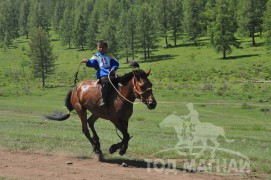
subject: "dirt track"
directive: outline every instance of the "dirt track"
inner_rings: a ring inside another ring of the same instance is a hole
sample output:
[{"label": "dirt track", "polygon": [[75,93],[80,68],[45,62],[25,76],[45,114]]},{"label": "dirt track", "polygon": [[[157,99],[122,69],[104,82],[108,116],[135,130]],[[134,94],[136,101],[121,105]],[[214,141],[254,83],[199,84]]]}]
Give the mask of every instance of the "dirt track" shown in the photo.
[{"label": "dirt track", "polygon": [[73,157],[66,154],[49,154],[29,152],[12,152],[0,149],[0,177],[4,177],[20,179],[33,179],[38,180],[48,179],[67,180],[71,179],[78,180],[86,180],[109,179],[111,180],[116,179],[120,180],[121,179],[152,179],[157,180],[174,179],[180,179],[184,180],[193,179],[195,180],[200,179],[240,179],[237,177],[225,177],[203,174],[179,172],[176,174],[171,173],[167,174],[165,172],[159,173],[152,168],[149,173],[146,168],[147,167],[134,166],[132,162],[127,162],[128,167],[122,167],[119,163],[121,162],[100,162],[95,159]]}]

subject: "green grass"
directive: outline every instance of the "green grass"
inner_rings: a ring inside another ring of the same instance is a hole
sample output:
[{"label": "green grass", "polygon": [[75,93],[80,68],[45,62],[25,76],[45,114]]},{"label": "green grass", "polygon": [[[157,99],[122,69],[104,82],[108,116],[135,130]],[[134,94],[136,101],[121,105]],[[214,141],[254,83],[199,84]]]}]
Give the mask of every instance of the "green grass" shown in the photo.
[{"label": "green grass", "polygon": [[[220,146],[243,154],[250,158],[253,175],[264,176],[271,173],[270,156],[271,142],[270,138],[271,134],[271,110],[270,103],[271,83],[251,83],[251,81],[270,80],[271,74],[270,70],[271,64],[270,57],[263,46],[251,47],[247,41],[243,41],[243,49],[235,49],[227,60],[222,60],[220,55],[215,53],[212,49],[205,45],[194,47],[188,44],[166,49],[162,48],[155,52],[147,62],[143,62],[141,56],[137,59],[144,70],[151,68],[152,72],[150,79],[153,83],[154,94],[158,102],[156,110],[150,111],[142,104],[135,105],[134,112],[129,124],[129,132],[133,137],[130,142],[128,151],[124,158],[131,159],[164,158],[181,158],[177,153],[167,152],[160,154],[153,154],[166,149],[174,148],[178,141],[174,128],[159,128],[158,124],[166,117],[175,111],[180,115],[189,114],[185,103],[190,102],[195,103],[195,109],[200,113],[200,122],[208,122],[223,128],[227,138],[236,140],[232,143],[228,143],[219,138]],[[0,60],[1,64],[0,73],[0,146],[10,149],[31,151],[40,150],[48,152],[62,151],[80,156],[94,156],[89,144],[81,131],[81,125],[78,117],[74,112],[70,119],[64,122],[56,122],[46,121],[42,116],[57,110],[66,112],[63,101],[68,90],[73,84],[74,74],[82,58],[92,56],[92,52],[66,48],[61,46],[59,41],[53,41],[54,51],[58,56],[55,74],[46,80],[46,88],[41,88],[41,80],[32,78],[29,65],[23,66],[23,62],[28,60],[27,54],[28,46],[25,39],[18,39],[14,48],[9,49],[5,52],[0,52]],[[115,127],[108,121],[98,121],[96,127],[101,140],[102,150],[108,158],[121,158],[117,155],[110,156],[107,149],[114,143],[120,141],[115,131]],[[94,79],[95,70],[81,66],[79,74],[79,80]],[[118,71],[119,76],[132,70],[127,67],[124,59],[119,59],[121,67]],[[225,153],[219,153],[220,158],[235,158]],[[209,159],[208,152],[204,158]],[[163,103],[168,101],[177,103]]]},{"label": "green grass", "polygon": [[[47,152],[65,152],[81,157],[93,157],[94,155],[88,141],[81,132],[81,124],[77,115],[74,112],[69,120],[62,122],[46,121],[42,116],[51,112],[56,109],[67,111],[62,109],[63,105],[61,101],[57,102],[51,98],[41,96],[39,97],[31,97],[27,100],[26,97],[10,98],[4,98],[4,101],[0,101],[1,116],[0,117],[0,145],[9,149],[30,151],[41,150]],[[261,106],[250,109],[244,109],[242,104],[235,105],[229,104],[220,105],[199,103],[194,105],[194,109],[198,111],[201,122],[208,122],[223,128],[228,139],[234,139],[234,143],[227,143],[221,138],[217,139],[221,143],[219,147],[242,153],[250,159],[252,174],[259,176],[264,176],[271,173],[270,158],[271,141],[269,137],[271,136],[271,123],[270,112],[261,112]],[[134,159],[153,159],[158,158],[171,159],[190,158],[185,156],[182,157],[178,154],[171,151],[154,154],[163,150],[174,148],[178,141],[176,134],[173,128],[161,128],[157,125],[166,117],[175,111],[180,115],[187,115],[188,111],[185,103],[177,104],[164,104],[162,103],[157,105],[157,109],[150,111],[142,104],[135,105],[134,113],[130,120],[129,127],[129,131],[132,136],[127,153],[123,158]],[[101,140],[102,150],[107,158],[120,158],[118,154],[111,156],[108,152],[109,147],[114,143],[120,141],[115,132],[115,127],[108,121],[99,120],[96,125],[96,128]],[[235,157],[226,153],[217,153],[218,158],[230,160]],[[203,158],[207,159],[211,158],[207,152]],[[18,105],[14,102],[26,102]]]},{"label": "green grass", "polygon": [[0,177],[0,180],[17,180],[13,178],[1,177]]}]

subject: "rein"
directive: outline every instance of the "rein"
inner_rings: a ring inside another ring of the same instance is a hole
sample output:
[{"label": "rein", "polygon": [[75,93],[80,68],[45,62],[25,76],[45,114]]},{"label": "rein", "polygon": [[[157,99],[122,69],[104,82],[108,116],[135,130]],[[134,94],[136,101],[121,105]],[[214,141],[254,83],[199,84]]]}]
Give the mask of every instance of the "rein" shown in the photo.
[{"label": "rein", "polygon": [[[138,104],[137,102],[133,102],[129,100],[121,94],[118,90],[113,84],[110,78],[110,74],[112,70],[111,70],[108,75],[108,78],[110,83],[117,93],[124,99],[128,102],[132,104]],[[74,76],[74,85],[75,87],[78,80],[78,75],[80,67],[82,63],[83,62],[80,62],[76,72]],[[137,94],[141,95],[145,92],[141,93],[140,93],[136,90],[134,82],[135,80],[133,76],[133,86],[134,92],[139,93]]]},{"label": "rein", "polygon": [[[119,95],[128,102],[132,104],[139,104],[137,102],[133,102],[129,100],[121,94],[118,90],[113,84],[110,78],[110,74],[109,72],[108,77],[109,81],[112,86]],[[112,71],[111,69],[110,73]],[[134,86],[134,83],[133,84]],[[135,87],[134,88],[135,90]]]},{"label": "rein", "polygon": [[[147,92],[150,91],[152,91],[152,88],[149,88],[142,92],[140,92],[136,89],[135,82],[135,78],[134,76],[132,81],[133,85],[133,89],[134,93],[137,93],[140,97],[141,99],[140,100],[142,101],[142,95]],[[137,102],[133,102],[124,97],[113,84],[110,78],[110,74],[109,72],[108,77],[110,83],[118,94],[124,99],[128,102],[132,104],[138,104]],[[110,73],[112,71],[111,69]]]}]

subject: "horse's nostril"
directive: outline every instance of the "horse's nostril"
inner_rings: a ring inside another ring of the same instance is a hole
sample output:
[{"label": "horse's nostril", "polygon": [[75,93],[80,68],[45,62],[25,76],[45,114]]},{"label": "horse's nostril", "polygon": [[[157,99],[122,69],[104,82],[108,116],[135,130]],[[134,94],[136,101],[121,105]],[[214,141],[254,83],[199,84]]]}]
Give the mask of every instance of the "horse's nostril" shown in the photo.
[{"label": "horse's nostril", "polygon": [[156,107],[156,103],[152,102],[150,103],[148,104],[150,105],[148,105],[150,109],[154,109]]}]

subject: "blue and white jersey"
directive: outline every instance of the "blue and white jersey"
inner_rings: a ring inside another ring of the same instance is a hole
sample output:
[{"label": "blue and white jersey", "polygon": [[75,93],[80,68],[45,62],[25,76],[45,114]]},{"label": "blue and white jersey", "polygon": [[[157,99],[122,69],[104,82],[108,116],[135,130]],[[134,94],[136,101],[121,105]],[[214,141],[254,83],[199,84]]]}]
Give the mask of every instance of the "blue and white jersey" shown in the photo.
[{"label": "blue and white jersey", "polygon": [[96,54],[90,59],[94,59],[98,61],[99,67],[100,69],[104,68],[108,68],[112,67],[110,65],[110,58],[108,56],[104,55],[103,55],[99,53],[100,54]]},{"label": "blue and white jersey", "polygon": [[[106,55],[103,55],[99,53],[96,53],[93,57],[86,62],[86,66],[88,67],[92,67],[96,69],[97,70],[96,77],[99,78],[103,77],[104,76],[108,76],[109,73],[111,69],[117,70],[119,66],[119,64],[117,60],[113,57],[111,57],[111,58]],[[115,74],[110,74],[113,75]]]}]

